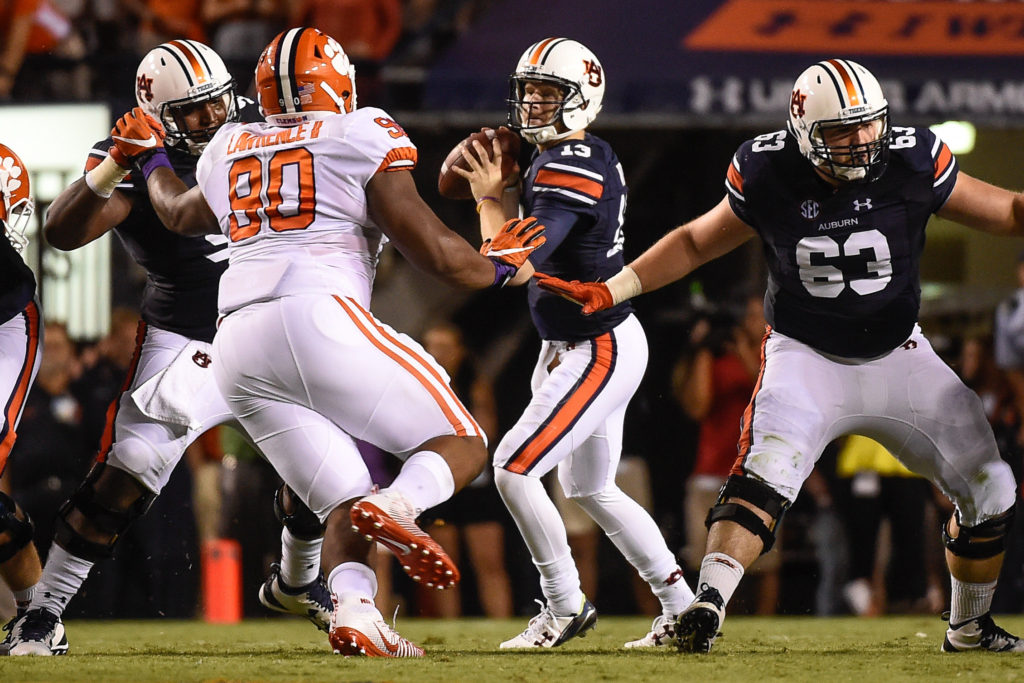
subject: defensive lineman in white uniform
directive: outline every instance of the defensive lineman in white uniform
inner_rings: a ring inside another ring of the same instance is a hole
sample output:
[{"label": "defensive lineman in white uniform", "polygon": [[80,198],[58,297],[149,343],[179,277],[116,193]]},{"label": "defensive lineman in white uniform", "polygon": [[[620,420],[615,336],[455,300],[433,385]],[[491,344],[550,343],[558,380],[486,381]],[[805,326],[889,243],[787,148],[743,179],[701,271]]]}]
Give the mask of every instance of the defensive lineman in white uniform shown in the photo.
[{"label": "defensive lineman in white uniform", "polygon": [[[376,320],[368,308],[379,248],[387,237],[416,265],[457,286],[480,288],[505,284],[543,238],[535,220],[511,221],[485,248],[486,259],[438,220],[417,194],[409,172],[416,164],[416,150],[405,133],[382,109],[356,109],[354,71],[338,42],[312,28],[297,28],[281,33],[266,48],[257,67],[258,96],[267,124],[227,124],[216,135],[198,163],[198,190],[187,191],[144,145],[124,144],[125,155],[141,158],[154,204],[167,226],[182,230],[199,223],[229,238],[229,269],[221,281],[219,300],[222,321],[214,342],[216,380],[233,412],[292,489],[328,526],[322,562],[337,603],[329,637],[336,652],[382,656],[419,656],[423,651],[391,630],[374,606],[375,578],[366,562],[372,538],[392,548],[413,578],[438,589],[454,585],[458,572],[442,549],[413,523],[417,515],[471,481],[486,463],[484,434],[450,389],[445,372],[415,341]],[[406,460],[390,489],[370,496],[372,483],[353,439],[363,439]],[[150,133],[144,116],[126,124],[124,139],[145,140]]]}]

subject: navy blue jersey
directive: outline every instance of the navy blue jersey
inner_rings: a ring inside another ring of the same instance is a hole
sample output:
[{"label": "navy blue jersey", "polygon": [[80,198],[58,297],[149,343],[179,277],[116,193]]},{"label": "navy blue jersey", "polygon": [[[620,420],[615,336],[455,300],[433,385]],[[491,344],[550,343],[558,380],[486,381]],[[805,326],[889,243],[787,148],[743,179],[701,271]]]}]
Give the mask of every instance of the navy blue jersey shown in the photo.
[{"label": "navy blue jersey", "polygon": [[[157,327],[208,343],[213,339],[217,314],[218,282],[227,265],[227,238],[220,234],[189,237],[179,235],[166,229],[150,203],[145,179],[136,173],[125,178],[117,187],[133,204],[129,215],[113,229],[133,259],[147,271],[147,280],[139,309],[144,321]],[[169,147],[167,152],[175,173],[190,188],[196,185],[195,174],[198,157]],[[86,171],[103,160],[113,143],[110,137],[95,145],[89,156]],[[240,117],[245,121],[262,120],[251,101],[239,97]]]},{"label": "navy blue jersey", "polygon": [[819,177],[808,160],[800,154],[796,140],[784,130],[762,135],[741,145],[727,172],[726,186],[733,211],[760,234],[770,274],[765,306],[767,322],[775,329],[826,353],[852,358],[874,357],[890,351],[907,340],[917,320],[920,301],[919,269],[927,221],[947,201],[957,179],[957,162],[947,146],[927,129],[894,127],[889,164],[881,178],[869,184],[845,183],[836,188]]},{"label": "navy blue jersey", "polygon": [[34,296],[36,284],[33,272],[25,263],[20,255],[6,237],[0,232],[0,324],[5,323],[21,313]]},{"label": "navy blue jersey", "polygon": [[[587,133],[583,140],[567,140],[535,155],[524,177],[524,214],[537,217],[546,228],[547,242],[530,256],[530,261],[537,271],[567,280],[603,281],[619,272],[624,266],[622,225],[625,211],[627,189],[620,163],[608,143]],[[531,282],[529,286],[529,304],[532,318],[542,338],[548,340],[579,341],[595,337],[615,327],[633,311],[628,301],[589,316],[583,316],[578,305],[552,293],[544,291]]]}]

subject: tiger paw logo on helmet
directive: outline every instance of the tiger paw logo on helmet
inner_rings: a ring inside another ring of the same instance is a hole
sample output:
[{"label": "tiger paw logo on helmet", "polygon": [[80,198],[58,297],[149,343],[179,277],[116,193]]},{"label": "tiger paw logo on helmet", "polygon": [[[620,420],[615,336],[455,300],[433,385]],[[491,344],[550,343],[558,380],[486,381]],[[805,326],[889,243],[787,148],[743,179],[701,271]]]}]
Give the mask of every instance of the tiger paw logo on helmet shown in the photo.
[{"label": "tiger paw logo on helmet", "polygon": [[16,153],[5,145],[0,144],[0,223],[6,236],[16,250],[21,251],[27,245],[28,241],[24,234],[29,221],[34,213],[34,202],[30,193],[30,184],[27,169]]},{"label": "tiger paw logo on helmet", "polygon": [[18,189],[23,185],[20,179],[23,169],[12,156],[3,156],[0,160],[0,191],[6,197],[13,197]]}]

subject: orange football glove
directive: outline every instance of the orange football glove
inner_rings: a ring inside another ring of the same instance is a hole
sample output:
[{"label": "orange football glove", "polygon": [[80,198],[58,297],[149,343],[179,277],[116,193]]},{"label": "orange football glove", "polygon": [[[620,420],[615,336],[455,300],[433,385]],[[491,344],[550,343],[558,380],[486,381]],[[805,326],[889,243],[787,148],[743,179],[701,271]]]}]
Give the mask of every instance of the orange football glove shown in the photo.
[{"label": "orange football glove", "polygon": [[614,303],[612,295],[607,285],[600,282],[581,282],[577,280],[567,281],[540,273],[535,273],[534,277],[537,285],[542,289],[559,295],[582,306],[582,314],[587,315],[612,307]]},{"label": "orange football glove", "polygon": [[485,240],[480,250],[481,254],[488,257],[495,263],[496,273],[494,286],[500,287],[505,285],[523,265],[531,253],[546,242],[544,235],[545,228],[533,216],[521,219],[512,219],[506,222],[493,239]]},{"label": "orange football glove", "polygon": [[165,133],[161,124],[140,107],[135,107],[119,119],[112,130],[111,135],[119,154],[112,154],[117,162],[122,165],[119,155],[130,164],[140,162],[152,154],[163,151],[163,141]]}]

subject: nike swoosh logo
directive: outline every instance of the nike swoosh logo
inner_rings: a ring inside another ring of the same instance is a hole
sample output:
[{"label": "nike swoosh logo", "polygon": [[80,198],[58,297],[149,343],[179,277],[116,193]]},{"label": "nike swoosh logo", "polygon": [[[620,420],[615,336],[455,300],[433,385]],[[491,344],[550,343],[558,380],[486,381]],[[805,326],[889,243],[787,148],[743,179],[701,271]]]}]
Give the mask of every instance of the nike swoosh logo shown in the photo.
[{"label": "nike swoosh logo", "polygon": [[379,626],[375,625],[375,629],[376,628],[381,639],[384,644],[387,651],[393,654],[397,654],[400,646],[400,640],[393,643],[389,641],[386,635],[381,630]]},{"label": "nike swoosh logo", "polygon": [[507,255],[512,254],[521,253],[525,251],[532,251],[535,247],[520,247],[518,248],[507,249],[499,250],[492,250],[488,252],[488,256],[494,256]]},{"label": "nike swoosh logo", "polygon": [[157,142],[155,136],[152,135],[145,139],[136,139],[117,136],[112,136],[115,140],[119,140],[130,144],[146,148],[151,148],[156,146]]},{"label": "nike swoosh logo", "polygon": [[407,554],[411,551],[409,547],[399,542],[392,539],[386,538],[380,538],[376,540],[383,544],[388,545],[399,551],[402,555]]}]

